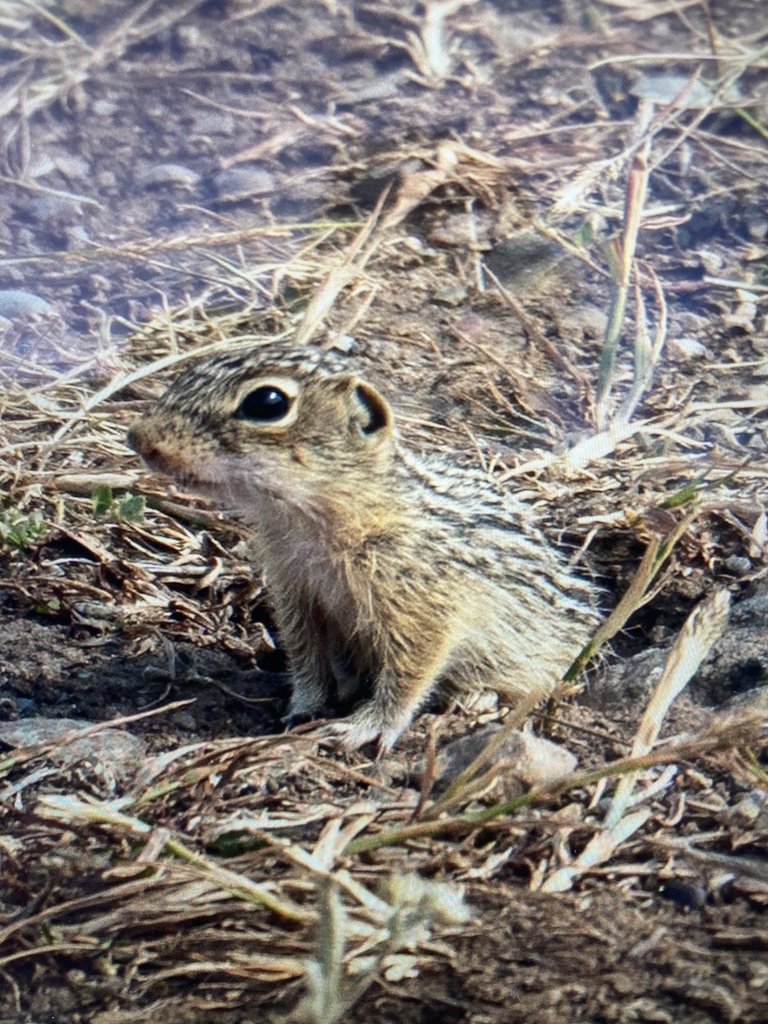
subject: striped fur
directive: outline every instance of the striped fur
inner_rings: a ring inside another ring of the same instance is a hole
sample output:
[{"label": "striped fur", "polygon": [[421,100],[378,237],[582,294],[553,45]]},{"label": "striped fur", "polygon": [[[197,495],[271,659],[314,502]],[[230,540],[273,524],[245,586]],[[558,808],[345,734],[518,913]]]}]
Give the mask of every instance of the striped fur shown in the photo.
[{"label": "striped fur", "polygon": [[[364,700],[340,727],[351,747],[377,738],[385,749],[392,745],[433,690],[443,682],[465,687],[487,686],[512,696],[549,693],[587,639],[595,621],[592,587],[569,573],[563,560],[537,528],[531,510],[508,493],[500,493],[483,473],[461,467],[442,455],[417,456],[399,440],[390,406],[372,386],[348,370],[343,357],[306,349],[278,352],[268,347],[206,359],[182,374],[153,411],[132,429],[129,441],[148,463],[242,515],[255,530],[257,567],[264,571],[280,638],[288,658],[292,680],[291,716],[319,714],[330,705]],[[255,422],[243,414],[243,399],[257,388],[272,387],[291,392],[290,411],[281,421]]]}]

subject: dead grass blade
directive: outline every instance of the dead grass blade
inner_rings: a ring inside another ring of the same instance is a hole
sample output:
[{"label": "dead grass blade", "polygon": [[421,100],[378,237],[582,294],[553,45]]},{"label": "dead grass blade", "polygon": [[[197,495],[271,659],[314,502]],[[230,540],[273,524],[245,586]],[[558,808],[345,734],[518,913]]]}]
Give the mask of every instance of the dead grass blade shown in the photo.
[{"label": "dead grass blade", "polygon": [[314,921],[314,915],[291,901],[279,898],[269,886],[260,885],[240,874],[223,868],[214,861],[192,851],[176,836],[166,829],[157,830],[139,819],[104,804],[83,802],[73,797],[51,795],[40,798],[40,807],[50,815],[66,822],[88,822],[123,829],[146,842],[154,832],[159,835],[158,857],[161,852],[183,861],[198,877],[209,879],[225,890],[264,907],[285,920],[306,923]]},{"label": "dead grass blade", "polygon": [[659,308],[659,319],[656,326],[655,336],[652,343],[648,336],[645,300],[639,281],[635,281],[636,326],[635,337],[634,376],[631,389],[614,419],[617,424],[628,424],[641,400],[651,383],[654,370],[659,362],[666,337],[668,324],[667,305],[661,285],[656,275],[651,271],[652,278]]},{"label": "dead grass blade", "polygon": [[643,808],[638,811],[624,816],[612,827],[601,830],[593,837],[573,864],[559,869],[547,877],[539,887],[542,892],[564,892],[570,890],[575,879],[590,869],[604,863],[612,858],[618,848],[648,822],[653,812],[648,808]]},{"label": "dead grass blade", "polygon": [[678,542],[698,515],[698,509],[694,507],[664,535],[659,533],[650,538],[641,562],[633,576],[629,586],[607,619],[599,626],[594,635],[569,668],[562,679],[564,684],[572,682],[579,676],[586,665],[602,646],[616,635],[624,626],[632,614],[646,603],[650,596],[653,583]]},{"label": "dead grass blade", "polygon": [[618,347],[623,328],[627,300],[637,239],[648,187],[648,158],[651,144],[647,139],[635,154],[630,168],[625,198],[624,222],[607,326],[601,354],[595,405],[596,422],[599,429],[604,429],[608,418],[607,404],[613,384]]},{"label": "dead grass blade", "polygon": [[368,219],[347,248],[338,263],[330,272],[307,306],[304,316],[297,328],[294,341],[296,345],[306,344],[315,333],[343,290],[350,286],[363,272],[366,265],[376,251],[382,240],[378,228],[382,210],[389,192],[385,190]]},{"label": "dead grass blade", "polygon": [[459,837],[469,834],[501,817],[514,813],[527,806],[543,803],[602,780],[635,773],[657,765],[672,764],[725,750],[754,746],[764,749],[768,744],[765,734],[765,709],[759,703],[738,714],[724,714],[714,719],[713,723],[690,739],[670,743],[638,757],[621,758],[596,768],[576,772],[550,787],[533,790],[483,810],[433,821],[424,821],[387,830],[353,840],[344,851],[347,856],[358,855],[386,847],[404,844],[412,840],[439,837]]},{"label": "dead grass blade", "polygon": [[[722,589],[714,592],[691,613],[679,634],[667,658],[664,669],[636,732],[631,754],[637,758],[650,750],[656,740],[669,707],[694,675],[725,628],[730,608],[730,596],[727,590]],[[626,810],[637,776],[625,775],[620,781],[606,820],[606,827],[610,829],[616,827]]]},{"label": "dead grass blade", "polygon": [[308,962],[306,978],[308,993],[297,1012],[298,1019],[307,1020],[315,1024],[335,1024],[356,1004],[385,968],[394,975],[401,958],[410,969],[418,962],[418,957],[403,955],[402,950],[413,951],[428,938],[433,925],[459,926],[468,922],[469,914],[464,904],[463,887],[421,878],[412,873],[389,877],[388,901],[380,901],[382,914],[366,940],[351,953],[345,953],[351,925],[336,884],[331,880],[322,886],[320,894],[320,923],[315,957]]},{"label": "dead grass blade", "polygon": [[[730,604],[730,596],[727,590],[717,590],[697,607],[687,620],[668,655],[664,670],[656,686],[636,733],[630,756],[637,759],[651,750],[657,738],[669,707],[695,673],[725,628]],[[567,891],[579,875],[612,857],[616,849],[651,818],[653,812],[648,806],[627,814],[638,773],[629,773],[621,776],[603,828],[590,841],[574,863],[556,871],[542,883],[542,891]],[[648,786],[643,798],[647,801],[658,792],[659,784]],[[670,784],[672,776],[668,774],[660,780],[662,786]]]}]

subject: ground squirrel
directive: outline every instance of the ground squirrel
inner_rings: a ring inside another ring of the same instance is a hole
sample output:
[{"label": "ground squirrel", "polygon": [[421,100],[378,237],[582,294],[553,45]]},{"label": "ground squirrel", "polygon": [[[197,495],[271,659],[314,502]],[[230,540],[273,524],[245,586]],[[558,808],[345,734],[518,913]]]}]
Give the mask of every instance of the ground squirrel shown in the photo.
[{"label": "ground squirrel", "polygon": [[316,715],[332,703],[368,698],[338,727],[350,747],[378,738],[382,749],[389,749],[439,682],[485,686],[514,695],[549,692],[587,639],[593,620],[590,585],[568,573],[564,562],[535,527],[531,510],[508,494],[498,492],[486,474],[461,467],[444,455],[418,456],[398,437],[391,406],[373,385],[342,367],[342,357],[307,349],[276,352],[273,345],[209,357],[183,372],[152,412],[133,427],[128,441],[150,466],[241,514],[255,531],[257,564],[264,572],[280,640],[288,659],[292,688],[289,716]]}]

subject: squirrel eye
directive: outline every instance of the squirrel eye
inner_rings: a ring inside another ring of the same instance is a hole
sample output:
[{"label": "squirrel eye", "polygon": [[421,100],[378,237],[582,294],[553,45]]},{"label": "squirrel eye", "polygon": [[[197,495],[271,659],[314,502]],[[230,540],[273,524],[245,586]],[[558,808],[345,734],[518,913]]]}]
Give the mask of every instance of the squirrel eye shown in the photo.
[{"label": "squirrel eye", "polygon": [[235,414],[237,418],[263,422],[281,420],[288,412],[291,405],[291,399],[281,390],[276,387],[266,385],[257,388],[245,396]]}]

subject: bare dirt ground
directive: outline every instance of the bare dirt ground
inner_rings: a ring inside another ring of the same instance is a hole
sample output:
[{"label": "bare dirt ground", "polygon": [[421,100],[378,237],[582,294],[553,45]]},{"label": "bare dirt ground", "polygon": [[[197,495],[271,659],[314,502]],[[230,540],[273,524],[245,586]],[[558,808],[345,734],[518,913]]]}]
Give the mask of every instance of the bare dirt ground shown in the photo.
[{"label": "bare dirt ground", "polygon": [[[0,2],[0,415],[0,816],[0,1022],[366,1022],[763,1022],[768,1019],[768,812],[764,722],[768,674],[767,487],[768,15],[759,1],[690,2],[275,3],[46,3]],[[265,687],[255,670],[283,668],[258,570],[249,565],[244,529],[143,471],[124,443],[125,428],[191,354],[244,336],[288,338],[336,350],[382,386],[399,412],[408,442],[480,463],[536,506],[546,530],[602,588],[606,615],[627,591],[639,591],[632,615],[562,701],[534,726],[579,757],[579,768],[561,787],[530,794],[502,761],[448,800],[425,790],[424,751],[505,716],[491,701],[424,714],[384,762],[343,754],[308,729],[279,733],[287,692]],[[660,726],[668,747],[632,745],[658,677],[689,635],[688,660],[706,660]],[[640,756],[639,798],[609,825],[613,780],[630,752]],[[734,605],[721,637],[711,623],[726,592]],[[613,353],[610,311],[623,330]]]}]

